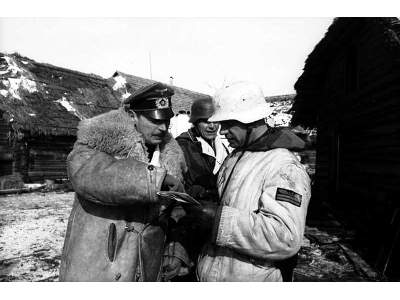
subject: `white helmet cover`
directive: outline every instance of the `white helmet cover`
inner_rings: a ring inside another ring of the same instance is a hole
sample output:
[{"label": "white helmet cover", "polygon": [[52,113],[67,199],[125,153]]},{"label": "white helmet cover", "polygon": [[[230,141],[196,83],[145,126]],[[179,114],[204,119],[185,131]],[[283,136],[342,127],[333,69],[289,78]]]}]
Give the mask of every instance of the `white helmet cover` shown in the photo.
[{"label": "white helmet cover", "polygon": [[265,100],[265,98],[261,89],[258,85],[250,82],[236,82],[217,91],[214,97],[215,108],[215,112],[208,120],[211,122],[216,122],[228,120],[236,120],[244,124],[248,124],[267,117],[271,114],[273,110]]}]

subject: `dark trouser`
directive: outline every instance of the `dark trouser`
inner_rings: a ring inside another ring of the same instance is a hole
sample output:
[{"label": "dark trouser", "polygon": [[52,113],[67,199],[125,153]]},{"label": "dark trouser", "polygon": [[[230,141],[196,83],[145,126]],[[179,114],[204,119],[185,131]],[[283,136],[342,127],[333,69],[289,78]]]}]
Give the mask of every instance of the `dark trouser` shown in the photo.
[{"label": "dark trouser", "polygon": [[286,282],[292,282],[293,280],[294,270],[297,264],[298,258],[298,253],[295,254],[295,255],[285,260],[277,262],[276,265],[280,270],[282,275],[283,281]]}]

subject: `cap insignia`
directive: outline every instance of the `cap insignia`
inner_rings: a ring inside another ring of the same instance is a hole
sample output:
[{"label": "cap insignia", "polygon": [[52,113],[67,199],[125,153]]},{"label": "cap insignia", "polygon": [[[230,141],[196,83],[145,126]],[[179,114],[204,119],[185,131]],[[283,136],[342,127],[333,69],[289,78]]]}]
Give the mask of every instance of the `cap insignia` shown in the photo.
[{"label": "cap insignia", "polygon": [[158,98],[157,100],[156,98],[155,104],[157,109],[159,109],[168,108],[169,106],[169,102],[167,98]]}]

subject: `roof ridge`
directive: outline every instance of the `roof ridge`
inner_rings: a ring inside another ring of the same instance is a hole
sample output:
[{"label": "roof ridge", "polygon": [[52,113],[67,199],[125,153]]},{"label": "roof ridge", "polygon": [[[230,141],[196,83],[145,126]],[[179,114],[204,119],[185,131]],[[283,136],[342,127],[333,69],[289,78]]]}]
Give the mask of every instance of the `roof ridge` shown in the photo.
[{"label": "roof ridge", "polygon": [[[134,75],[120,71],[116,70],[111,78],[116,76],[116,74],[121,74],[137,78],[154,82],[160,82],[162,81],[152,80],[154,79],[145,78],[140,76]],[[170,85],[170,84],[163,82],[161,83],[163,83],[174,88],[176,88],[180,90],[181,91],[186,91],[193,94],[194,93],[201,95],[207,96],[211,96],[210,95],[203,93],[195,91],[185,88],[174,85]]]}]

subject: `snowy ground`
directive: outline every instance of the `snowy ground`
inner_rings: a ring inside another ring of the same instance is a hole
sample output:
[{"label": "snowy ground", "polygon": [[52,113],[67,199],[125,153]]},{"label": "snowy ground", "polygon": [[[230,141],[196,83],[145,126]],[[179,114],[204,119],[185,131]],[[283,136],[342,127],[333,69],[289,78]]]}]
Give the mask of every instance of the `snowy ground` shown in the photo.
[{"label": "snowy ground", "polygon": [[73,193],[35,193],[5,196],[0,197],[0,281],[52,281],[58,279],[58,269],[60,260],[60,256],[67,224],[67,220],[72,206],[73,197]]},{"label": "snowy ground", "polygon": [[[57,281],[60,258],[68,218],[73,200],[73,193],[62,193],[52,192],[50,193],[35,193],[4,196],[0,196],[0,281]],[[307,227],[302,249],[299,256],[298,266],[295,270],[295,281],[363,281],[372,280],[371,275],[375,275],[357,254],[349,249],[343,244],[344,238],[315,227]]]}]

